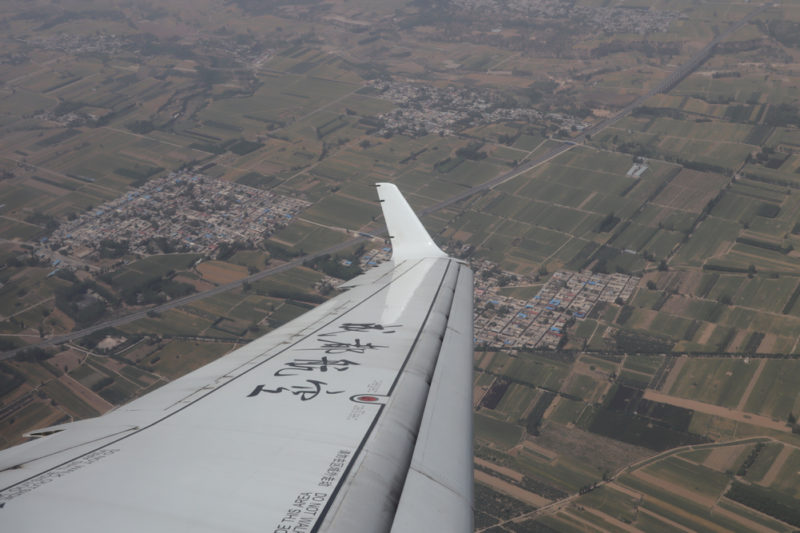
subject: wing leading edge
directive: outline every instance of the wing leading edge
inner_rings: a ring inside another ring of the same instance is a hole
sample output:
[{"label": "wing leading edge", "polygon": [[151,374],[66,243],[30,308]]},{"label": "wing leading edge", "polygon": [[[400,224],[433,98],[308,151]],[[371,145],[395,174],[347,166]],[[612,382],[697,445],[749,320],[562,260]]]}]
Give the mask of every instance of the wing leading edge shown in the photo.
[{"label": "wing leading edge", "polygon": [[198,370],[99,418],[51,428],[32,442],[0,452],[0,521],[11,530],[116,531],[273,531],[277,533],[325,531],[472,531],[472,432],[471,403],[472,335],[472,274],[464,264],[445,255],[434,243],[394,185],[379,183],[378,190],[394,249],[392,260],[378,272],[370,272],[350,283],[351,289],[288,324]]}]

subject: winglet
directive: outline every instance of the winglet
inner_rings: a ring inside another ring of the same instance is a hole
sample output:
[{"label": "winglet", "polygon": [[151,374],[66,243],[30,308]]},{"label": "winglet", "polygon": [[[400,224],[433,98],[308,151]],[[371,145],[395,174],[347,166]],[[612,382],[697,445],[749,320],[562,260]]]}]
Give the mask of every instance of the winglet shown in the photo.
[{"label": "winglet", "polygon": [[392,260],[399,260],[414,259],[428,257],[446,257],[446,255],[434,242],[414,212],[396,186],[390,183],[377,183],[378,194],[380,199],[384,217],[392,245]]}]

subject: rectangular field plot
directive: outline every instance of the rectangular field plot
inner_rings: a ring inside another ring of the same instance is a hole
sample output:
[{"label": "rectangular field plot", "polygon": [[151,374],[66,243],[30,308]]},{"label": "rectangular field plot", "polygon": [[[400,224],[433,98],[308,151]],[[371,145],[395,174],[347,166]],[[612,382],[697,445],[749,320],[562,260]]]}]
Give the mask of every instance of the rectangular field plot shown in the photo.
[{"label": "rectangular field plot", "polygon": [[373,200],[367,201],[353,198],[339,194],[335,194],[324,198],[304,212],[303,218],[325,225],[343,226],[352,229],[358,229],[371,221],[373,217],[379,215],[379,208]]},{"label": "rectangular field plot", "polygon": [[725,489],[729,481],[728,476],[703,466],[694,464],[677,457],[673,456],[657,462],[643,469],[647,473],[656,476],[660,479],[684,487],[690,491],[706,497],[715,498]]},{"label": "rectangular field plot", "polygon": [[756,365],[752,361],[749,365],[742,359],[698,358],[692,358],[684,364],[676,381],[668,393],[672,395],[727,407],[736,407],[756,369]]},{"label": "rectangular field plot", "polygon": [[475,437],[477,442],[481,442],[494,445],[502,449],[508,449],[518,444],[522,436],[522,428],[513,423],[501,421],[491,417],[476,413],[474,417]]},{"label": "rectangular field plot", "polygon": [[503,372],[503,374],[531,385],[545,388],[551,390],[559,390],[560,385],[569,373],[569,368],[566,366],[541,357],[526,353],[522,353],[517,357],[512,359],[510,365]]},{"label": "rectangular field plot", "polygon": [[738,227],[734,227],[727,221],[709,216],[698,227],[688,242],[682,245],[674,257],[673,262],[679,264],[700,265],[705,258],[712,256],[719,251],[726,249],[729,245],[738,235],[739,231]]},{"label": "rectangular field plot", "polygon": [[721,187],[729,180],[720,174],[698,172],[693,170],[684,169],[674,178],[654,200],[654,203],[662,206],[681,209],[699,213],[713,197],[717,195]]},{"label": "rectangular field plot", "polygon": [[177,340],[173,340],[163,348],[149,355],[146,361],[150,368],[153,368],[155,372],[173,378],[181,376],[214,360],[231,350],[232,344],[217,342],[197,342]]},{"label": "rectangular field plot", "polygon": [[745,406],[746,411],[772,417],[779,420],[786,420],[790,413],[800,417],[800,391],[797,386],[800,381],[800,360],[794,359],[768,359],[754,387],[749,396]]}]

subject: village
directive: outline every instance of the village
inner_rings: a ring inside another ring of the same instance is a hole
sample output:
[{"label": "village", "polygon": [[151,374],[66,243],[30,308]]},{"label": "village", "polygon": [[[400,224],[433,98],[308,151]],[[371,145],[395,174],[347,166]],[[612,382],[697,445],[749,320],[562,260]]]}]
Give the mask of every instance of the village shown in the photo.
[{"label": "village", "polygon": [[431,133],[446,136],[455,134],[462,129],[473,126],[508,121],[538,122],[543,118],[565,129],[579,131],[589,127],[587,123],[563,113],[550,113],[544,114],[533,108],[521,107],[500,97],[492,91],[450,87],[442,89],[430,86],[418,85],[396,81],[372,80],[369,85],[379,92],[379,97],[390,101],[398,105],[397,109],[377,116],[382,124],[377,134],[385,137],[400,134],[414,137]]},{"label": "village", "polygon": [[59,266],[63,256],[73,256],[87,260],[131,254],[142,256],[158,253],[185,252],[213,254],[222,243],[239,242],[253,247],[276,230],[283,227],[310,203],[303,200],[279,195],[267,191],[190,172],[174,172],[162,178],[151,179],[142,186],[61,225],[48,237],[41,239],[39,254],[51,258],[55,266]]},{"label": "village", "polygon": [[474,265],[478,274],[475,279],[475,341],[477,345],[494,348],[519,348],[558,349],[566,340],[566,330],[574,321],[586,318],[599,302],[625,302],[630,298],[641,278],[621,273],[607,274],[586,271],[582,272],[556,271],[532,299],[526,300],[500,295],[496,277],[483,278],[480,274],[482,265]]}]

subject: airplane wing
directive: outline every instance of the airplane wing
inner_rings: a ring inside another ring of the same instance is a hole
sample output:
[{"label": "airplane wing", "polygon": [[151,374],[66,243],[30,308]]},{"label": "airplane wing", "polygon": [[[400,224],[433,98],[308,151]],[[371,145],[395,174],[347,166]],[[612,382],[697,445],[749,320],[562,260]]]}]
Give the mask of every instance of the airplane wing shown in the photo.
[{"label": "airplane wing", "polygon": [[383,183],[377,186],[393,248],[392,260],[348,283],[348,290],[293,321],[206,366],[101,417],[36,431],[34,441],[0,452],[0,525],[4,531],[187,531],[266,532],[271,533],[472,531],[472,273],[464,263],[448,257],[435,245],[395,185]]}]

